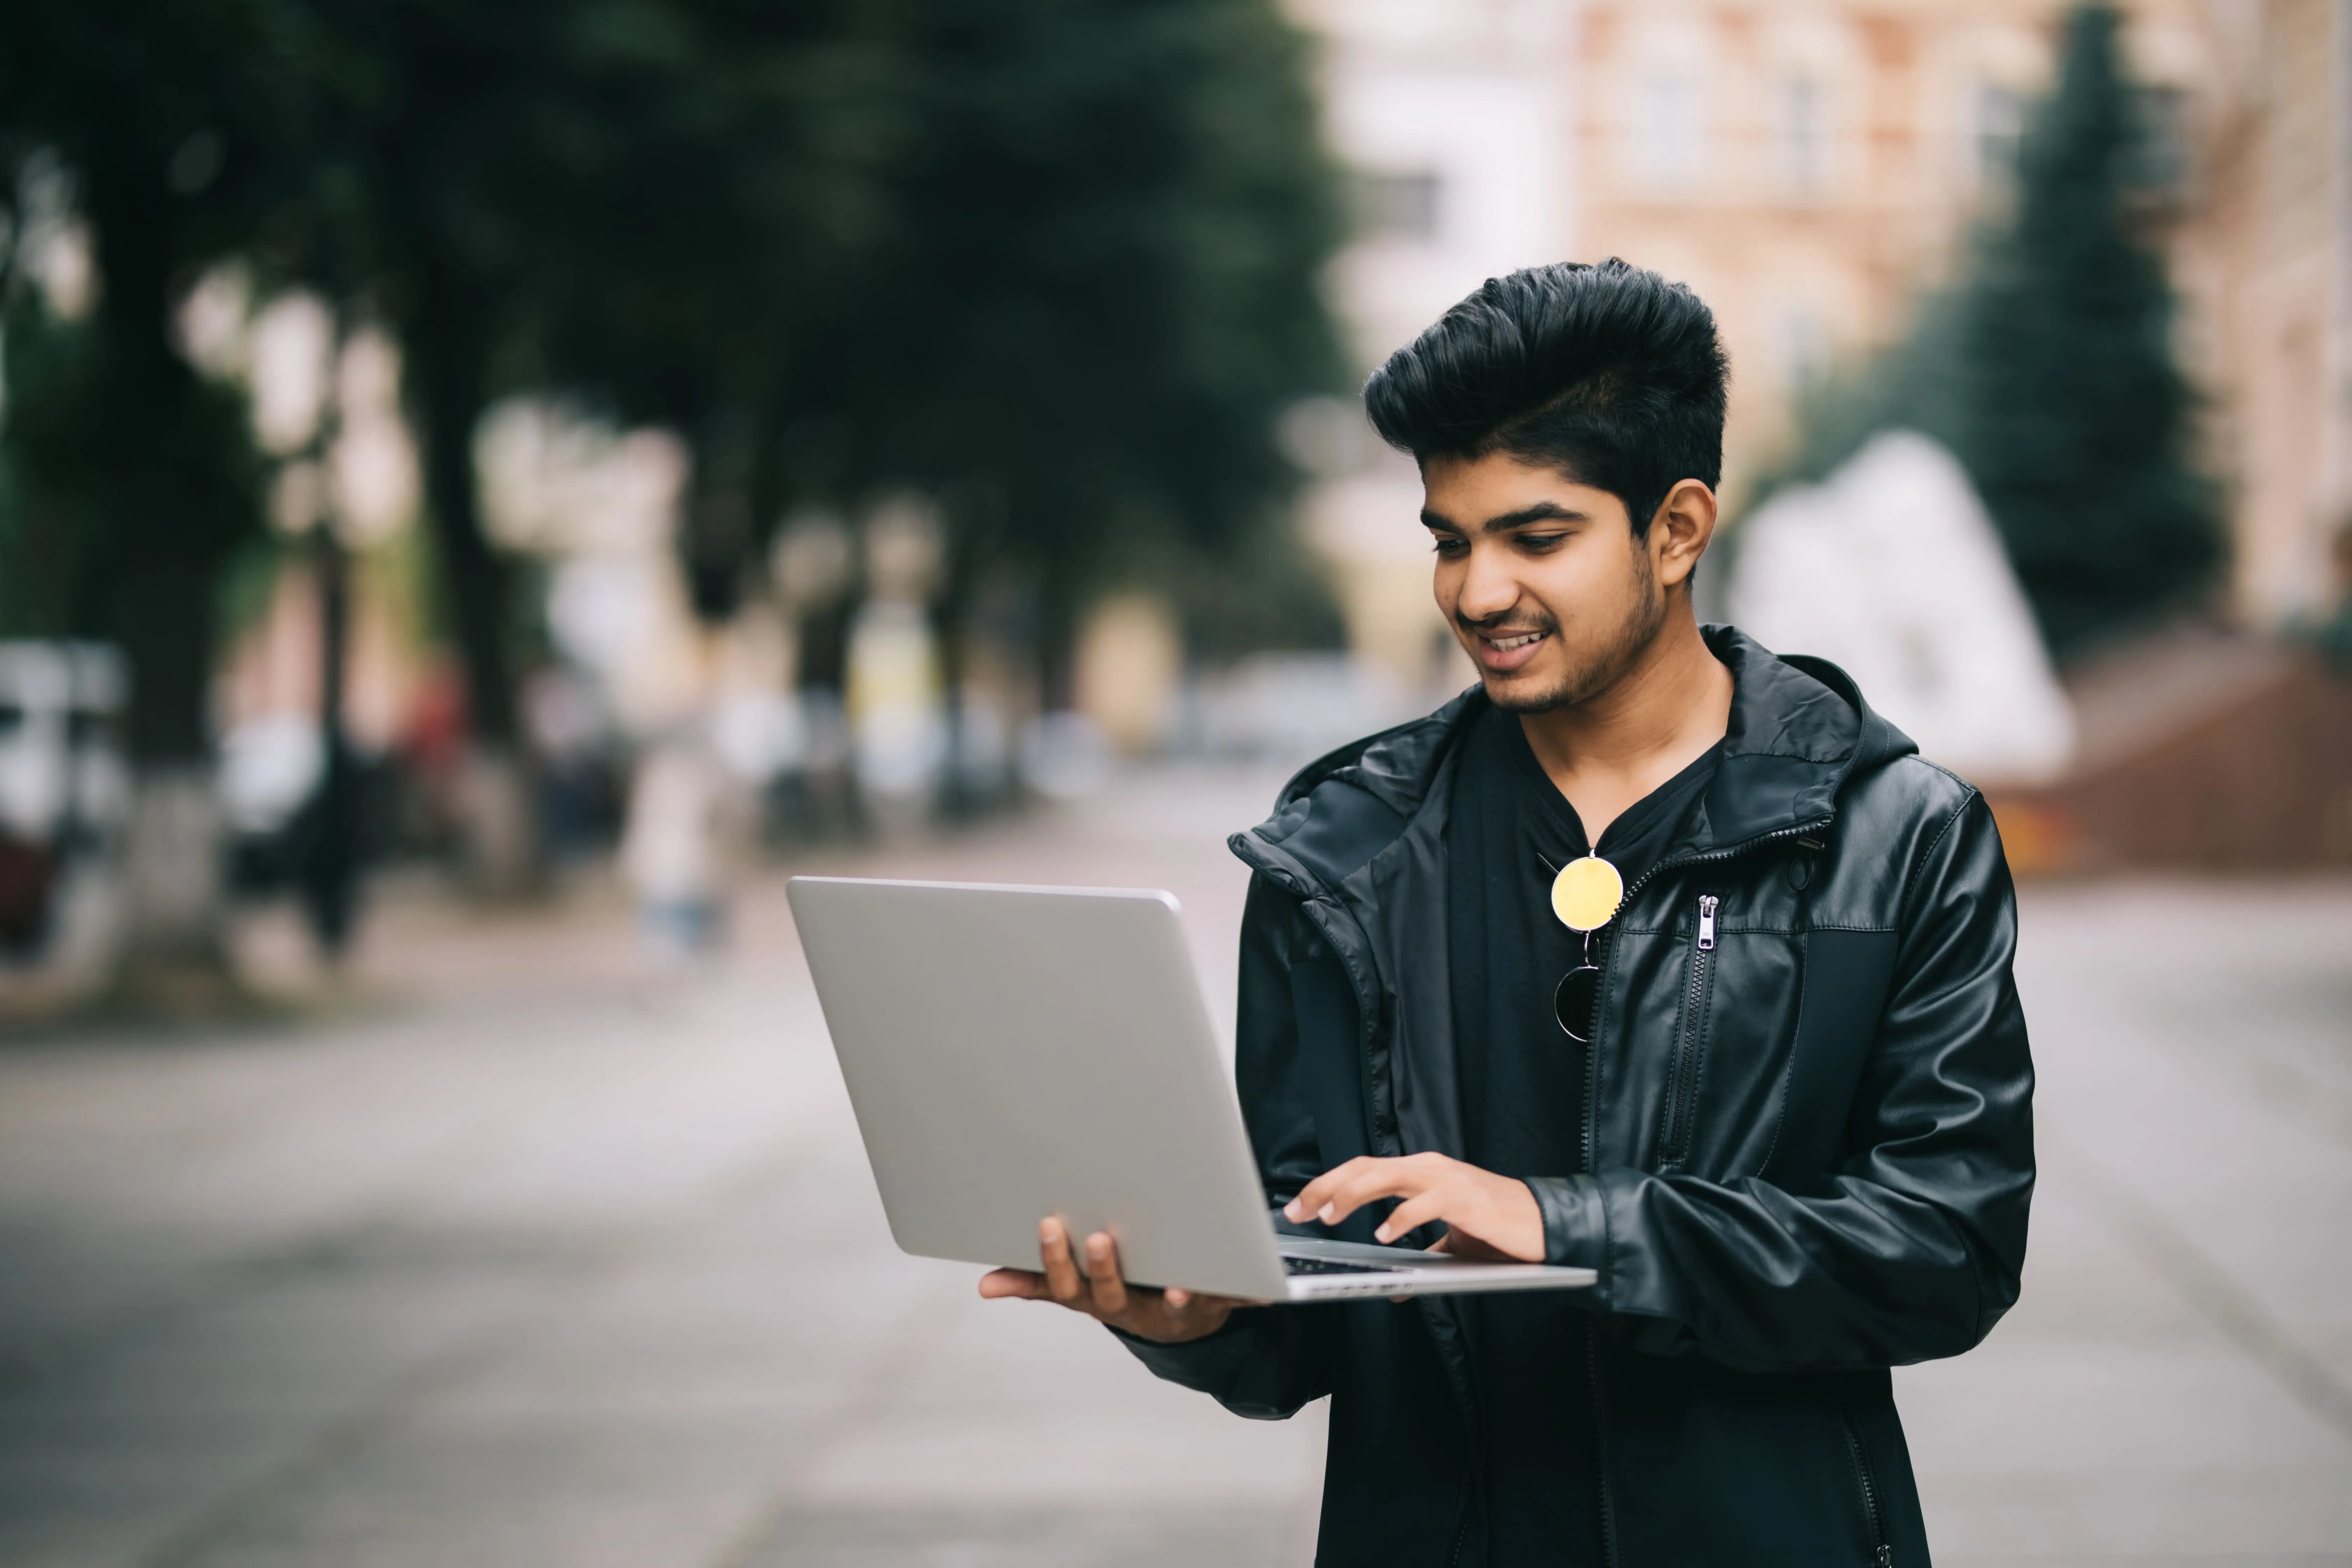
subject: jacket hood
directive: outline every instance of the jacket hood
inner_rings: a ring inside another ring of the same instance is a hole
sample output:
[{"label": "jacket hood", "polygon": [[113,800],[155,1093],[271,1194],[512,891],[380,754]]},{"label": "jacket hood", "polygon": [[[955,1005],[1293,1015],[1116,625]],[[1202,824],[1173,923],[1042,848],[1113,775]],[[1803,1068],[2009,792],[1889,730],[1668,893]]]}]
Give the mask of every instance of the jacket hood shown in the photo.
[{"label": "jacket hood", "polygon": [[[1734,677],[1734,695],[1718,773],[1671,854],[1707,853],[1833,817],[1839,793],[1853,774],[1916,752],[1912,740],[1867,706],[1853,679],[1832,663],[1804,656],[1778,656],[1732,626],[1709,625],[1701,635]],[[1303,769],[1286,785],[1271,818],[1229,841],[1238,857],[1285,881],[1298,882],[1294,868],[1327,887],[1335,887],[1378,855],[1431,802],[1466,725],[1489,704],[1482,686],[1474,686],[1430,715],[1341,747]]]}]

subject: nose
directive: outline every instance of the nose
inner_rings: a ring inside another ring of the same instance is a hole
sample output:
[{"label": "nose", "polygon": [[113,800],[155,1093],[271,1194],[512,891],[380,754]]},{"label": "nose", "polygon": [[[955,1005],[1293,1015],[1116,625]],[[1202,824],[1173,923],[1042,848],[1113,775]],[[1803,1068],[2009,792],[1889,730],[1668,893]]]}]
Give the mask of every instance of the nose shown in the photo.
[{"label": "nose", "polygon": [[1487,541],[1473,542],[1455,608],[1461,618],[1475,623],[1485,623],[1506,614],[1515,606],[1521,594],[1507,552],[1493,547]]}]

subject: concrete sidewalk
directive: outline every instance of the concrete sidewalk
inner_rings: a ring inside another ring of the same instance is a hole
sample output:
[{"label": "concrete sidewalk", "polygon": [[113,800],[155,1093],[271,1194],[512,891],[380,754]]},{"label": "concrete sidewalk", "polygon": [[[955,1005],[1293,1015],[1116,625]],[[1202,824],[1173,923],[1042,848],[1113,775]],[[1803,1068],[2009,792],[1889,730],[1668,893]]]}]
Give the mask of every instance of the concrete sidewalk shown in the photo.
[{"label": "concrete sidewalk", "polygon": [[2352,1564],[2352,897],[2341,882],[2263,888],[2179,884],[2031,889],[2023,901],[2020,984],[2036,1046],[2041,1167],[2023,1299],[1982,1348],[1963,1359],[1898,1372],[1897,1384],[1939,1560],[1951,1564]]},{"label": "concrete sidewalk", "polygon": [[[695,974],[649,971],[617,900],[591,895],[530,921],[486,921],[419,900],[378,910],[349,996],[268,1027],[163,1036],[79,1032],[0,1046],[0,1563],[18,1568],[213,1564],[751,1565],[1303,1563],[1311,1556],[1322,1416],[1249,1424],[1148,1377],[1104,1335],[1049,1307],[977,1301],[970,1268],[905,1258],[890,1246],[773,878],[746,894],[732,958]],[[2340,1247],[2352,1205],[2352,886],[2212,889],[2142,885],[2037,890],[2027,899],[2023,987],[2042,1065],[2044,1171],[2025,1300],[1979,1352],[1897,1377],[1943,1563],[2352,1563],[2352,1268]],[[1112,801],[936,845],[827,858],[804,869],[1171,887],[1182,898],[1211,994],[1228,1026],[1243,875],[1219,841],[1263,807],[1273,781],[1210,771],[1145,774]],[[278,964],[283,934],[263,928],[257,960]]]}]

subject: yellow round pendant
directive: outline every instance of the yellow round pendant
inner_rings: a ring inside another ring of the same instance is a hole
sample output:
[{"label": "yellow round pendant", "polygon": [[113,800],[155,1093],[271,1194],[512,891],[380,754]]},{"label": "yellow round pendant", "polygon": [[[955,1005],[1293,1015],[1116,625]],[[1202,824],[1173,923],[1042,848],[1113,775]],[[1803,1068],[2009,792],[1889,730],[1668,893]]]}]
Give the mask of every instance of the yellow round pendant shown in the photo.
[{"label": "yellow round pendant", "polygon": [[1553,910],[1563,924],[1577,931],[1591,931],[1606,924],[1616,913],[1622,898],[1623,885],[1620,873],[1610,861],[1590,855],[1568,862],[1556,875],[1550,893]]}]

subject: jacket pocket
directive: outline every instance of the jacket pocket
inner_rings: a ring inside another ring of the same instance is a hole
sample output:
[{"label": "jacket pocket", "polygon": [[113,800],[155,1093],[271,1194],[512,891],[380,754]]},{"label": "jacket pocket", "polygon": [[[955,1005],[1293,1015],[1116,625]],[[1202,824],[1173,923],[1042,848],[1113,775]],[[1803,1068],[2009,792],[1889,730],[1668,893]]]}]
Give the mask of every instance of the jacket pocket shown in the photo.
[{"label": "jacket pocket", "polygon": [[1878,1481],[1850,1409],[1841,1409],[1841,1416],[1852,1462],[1867,1534],[1873,1549],[1872,1568],[1893,1568],[1894,1555],[1885,1513],[1885,1501]]},{"label": "jacket pocket", "polygon": [[1721,900],[1715,894],[1699,896],[1688,981],[1668,1072],[1659,1137],[1659,1163],[1666,1168],[1682,1163],[1690,1149],[1705,1045],[1706,1016],[1711,998],[1717,944],[1717,921]]}]

